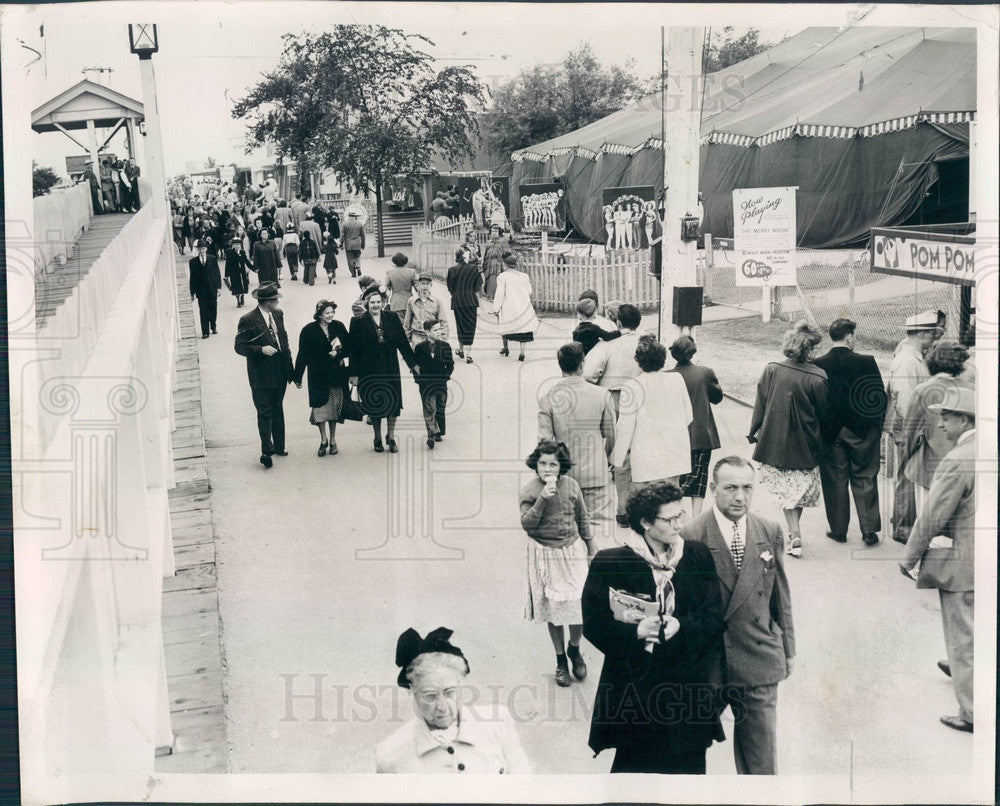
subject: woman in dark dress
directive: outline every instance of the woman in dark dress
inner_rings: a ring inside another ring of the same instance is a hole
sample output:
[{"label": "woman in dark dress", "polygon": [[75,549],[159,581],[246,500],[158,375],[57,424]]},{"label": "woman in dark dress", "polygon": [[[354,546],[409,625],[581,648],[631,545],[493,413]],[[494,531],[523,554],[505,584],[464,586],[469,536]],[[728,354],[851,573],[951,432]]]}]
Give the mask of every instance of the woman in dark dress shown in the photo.
[{"label": "woman in dark dress", "polygon": [[[456,252],[456,264],[449,268],[446,277],[446,285],[451,297],[451,307],[455,316],[459,348],[455,351],[459,358],[466,358],[466,363],[472,363],[471,348],[475,338],[479,299],[479,294],[482,290],[483,279],[477,264],[469,262],[469,254],[463,247]],[[467,349],[471,352],[467,357],[464,351]]]},{"label": "woman in dark dress", "polygon": [[335,273],[338,266],[337,256],[339,249],[337,239],[332,232],[327,231],[326,234],[324,249],[324,268],[328,276],[328,284],[336,284]]},{"label": "woman in dark dress", "polygon": [[253,269],[258,275],[258,283],[273,282],[280,286],[278,279],[278,273],[281,266],[281,258],[276,243],[271,239],[269,230],[265,227],[260,232],[260,240],[252,246],[252,259]]},{"label": "woman in dark dress", "polygon": [[293,378],[297,387],[301,388],[303,376],[308,370],[309,404],[311,408],[310,423],[318,427],[322,441],[316,455],[321,457],[327,454],[334,455],[338,453],[335,437],[337,422],[343,422],[342,409],[347,393],[348,372],[345,366],[345,360],[348,354],[349,335],[345,326],[334,318],[337,305],[333,301],[321,300],[316,305],[313,322],[306,325],[300,334]]},{"label": "woman in dark dress", "polygon": [[411,371],[416,372],[414,355],[399,318],[395,313],[384,309],[384,299],[378,287],[373,285],[364,292],[365,312],[351,320],[349,335],[349,358],[351,385],[357,385],[362,410],[369,416],[375,434],[374,447],[375,452],[383,452],[381,421],[386,418],[386,442],[391,453],[399,452],[394,437],[396,419],[402,408],[402,391],[398,356],[401,355]]},{"label": "woman in dark dress", "polygon": [[681,488],[670,482],[655,482],[634,492],[627,503],[627,516],[632,530],[621,546],[599,552],[592,560],[582,598],[584,636],[605,655],[592,717],[589,745],[596,754],[607,748],[617,748],[611,772],[693,774],[706,773],[705,751],[715,741],[724,741],[717,692],[721,679],[724,621],[719,579],[710,551],[702,544],[683,540],[678,533],[684,514]]},{"label": "woman in dark dress", "polygon": [[236,298],[238,308],[244,306],[244,297],[249,289],[249,276],[248,272],[252,267],[243,247],[242,238],[234,238],[226,252],[225,259],[225,279],[230,291]]}]

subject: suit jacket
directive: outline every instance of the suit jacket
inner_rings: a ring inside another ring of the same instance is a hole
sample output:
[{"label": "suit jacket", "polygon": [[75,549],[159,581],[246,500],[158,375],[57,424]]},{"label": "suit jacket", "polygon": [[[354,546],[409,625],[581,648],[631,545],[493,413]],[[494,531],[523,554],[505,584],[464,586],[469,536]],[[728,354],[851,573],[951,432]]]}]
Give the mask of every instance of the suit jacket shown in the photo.
[{"label": "suit jacket", "polygon": [[728,541],[721,533],[714,513],[714,507],[710,507],[680,530],[683,539],[705,544],[713,556],[720,583],[726,629],[724,634],[725,656],[725,682],[731,685],[756,686],[775,684],[788,676],[787,659],[794,657],[795,647],[789,588],[783,565],[783,539],[779,525],[751,514],[747,515],[745,550],[741,569],[737,570]]},{"label": "suit jacket", "polygon": [[[913,525],[906,546],[905,563],[909,568],[922,559],[917,588],[935,587],[943,590],[957,592],[974,590],[975,516],[975,431],[962,434],[963,439],[938,464],[929,492],[929,503]],[[929,548],[931,540],[938,535],[950,537],[953,542],[952,548]]]},{"label": "suit jacket", "polygon": [[888,399],[885,393],[883,379],[873,356],[860,354],[845,346],[834,346],[827,353],[812,362],[826,372],[828,380],[828,415],[822,423],[825,441],[830,442],[835,440],[842,428],[846,428],[860,438],[874,428],[881,428],[885,416]]},{"label": "suit jacket", "polygon": [[620,337],[612,341],[600,341],[586,356],[584,367],[584,376],[587,381],[612,390],[620,390],[627,381],[638,376],[641,371],[635,359],[635,355],[640,333],[634,332],[622,332]]},{"label": "suit jacket", "polygon": [[342,246],[345,251],[362,251],[365,247],[365,232],[362,224],[355,220],[349,219],[342,224],[341,229],[342,233],[341,238]]},{"label": "suit jacket", "polygon": [[[653,742],[665,751],[701,750],[724,737],[714,696],[722,658],[723,605],[720,599],[720,587],[711,554],[702,544],[686,543],[672,580],[675,597],[674,617],[680,622],[680,630],[663,644],[654,645],[652,653],[645,650],[645,642],[638,638],[636,625],[615,620],[610,606],[609,589],[656,599],[655,579],[646,561],[624,546],[598,552],[592,561],[581,598],[584,635],[605,656],[596,695],[588,744],[594,751],[636,743]],[[677,718],[663,718],[670,713]]]},{"label": "suit jacket", "polygon": [[[293,374],[293,365],[282,313],[279,309],[272,312],[277,338],[272,334],[265,317],[259,307],[240,317],[234,347],[236,353],[246,357],[248,377],[251,388],[280,388],[291,381]],[[262,351],[266,345],[278,350],[277,354],[270,356],[264,355]]]},{"label": "suit jacket", "polygon": [[446,277],[446,285],[451,297],[451,306],[453,310],[459,308],[478,307],[478,294],[482,289],[482,276],[478,268],[472,264],[455,264],[449,268]]},{"label": "suit jacket", "polygon": [[427,339],[417,344],[414,348],[415,363],[419,368],[419,373],[416,377],[418,387],[424,391],[447,389],[447,382],[451,377],[454,367],[454,360],[451,346],[446,341],[437,341],[434,345],[435,356],[431,358],[431,343]]},{"label": "suit jacket", "polygon": [[680,375],[684,380],[690,400],[693,418],[689,426],[690,447],[692,451],[699,450],[712,450],[720,447],[720,441],[711,406],[720,403],[724,397],[721,386],[713,370],[703,366],[689,363],[677,365],[672,371]]},{"label": "suit jacket", "polygon": [[827,416],[828,404],[826,375],[824,370],[811,364],[787,360],[767,364],[759,382],[748,440],[756,445],[753,455],[754,459],[780,469],[811,469],[818,466],[822,449],[823,439],[821,424]]},{"label": "suit jacket", "polygon": [[204,266],[197,255],[189,260],[189,282],[190,294],[201,299],[215,297],[222,284],[218,263],[216,258],[210,255],[206,256]]},{"label": "suit jacket", "polygon": [[566,443],[573,465],[567,474],[575,479],[581,488],[602,487],[610,482],[609,459],[615,440],[615,412],[610,392],[586,382],[581,376],[562,377],[539,401],[538,424],[538,438]]},{"label": "suit jacket", "polygon": [[393,311],[402,316],[406,310],[408,302],[415,289],[417,280],[417,272],[409,266],[398,267],[394,266],[386,272],[386,284],[391,293],[389,307]]}]

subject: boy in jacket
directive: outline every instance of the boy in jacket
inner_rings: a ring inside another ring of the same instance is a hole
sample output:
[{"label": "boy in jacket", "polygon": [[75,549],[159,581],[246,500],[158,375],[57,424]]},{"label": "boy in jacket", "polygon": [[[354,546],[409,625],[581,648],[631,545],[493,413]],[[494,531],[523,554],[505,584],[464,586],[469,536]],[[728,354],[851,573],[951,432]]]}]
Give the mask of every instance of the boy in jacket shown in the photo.
[{"label": "boy in jacket", "polygon": [[414,348],[415,362],[419,369],[416,379],[420,391],[424,417],[428,433],[427,448],[433,449],[436,442],[440,442],[445,432],[445,411],[447,403],[447,383],[451,376],[454,368],[454,363],[451,346],[443,339],[443,323],[436,319],[429,319],[424,324],[426,339]]}]

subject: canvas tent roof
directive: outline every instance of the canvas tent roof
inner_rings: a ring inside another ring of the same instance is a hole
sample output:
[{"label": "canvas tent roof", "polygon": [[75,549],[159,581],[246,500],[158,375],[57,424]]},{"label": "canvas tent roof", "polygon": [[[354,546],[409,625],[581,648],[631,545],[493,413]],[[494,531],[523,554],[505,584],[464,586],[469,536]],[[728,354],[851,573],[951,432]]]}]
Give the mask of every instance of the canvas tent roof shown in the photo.
[{"label": "canvas tent roof", "polygon": [[[968,122],[974,118],[976,103],[976,46],[974,29],[850,27],[846,29],[808,28],[767,51],[705,78],[700,185],[706,197],[706,221],[717,235],[731,234],[731,214],[723,211],[732,188],[792,184],[800,186],[800,217],[817,218],[807,199],[813,191],[824,198],[824,208],[847,202],[847,177],[856,173],[861,162],[877,160],[879,152],[894,174],[903,155],[926,166],[891,187],[893,196],[882,212],[887,220],[869,221],[864,216],[882,207],[889,185],[878,176],[869,177],[870,202],[851,222],[836,213],[812,222],[805,245],[828,246],[857,242],[871,225],[897,223],[911,213],[934,178],[933,161],[968,154]],[[604,230],[598,202],[602,187],[632,184],[663,185],[656,173],[660,162],[661,117],[658,93],[573,132],[514,152],[514,185],[556,176],[567,183],[571,222],[584,234],[598,239]],[[789,161],[801,169],[797,176],[789,170]],[[589,183],[585,199],[579,183]],[[827,186],[818,178],[829,173]],[[905,143],[894,136],[906,132]]]}]

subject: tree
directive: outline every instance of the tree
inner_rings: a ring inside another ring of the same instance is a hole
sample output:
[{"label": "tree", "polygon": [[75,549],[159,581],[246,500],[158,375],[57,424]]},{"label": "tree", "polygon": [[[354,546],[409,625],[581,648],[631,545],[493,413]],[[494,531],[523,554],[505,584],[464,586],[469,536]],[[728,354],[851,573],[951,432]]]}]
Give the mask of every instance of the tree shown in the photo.
[{"label": "tree", "polygon": [[59,176],[51,169],[47,167],[38,167],[33,161],[33,196],[36,197],[48,194],[51,188],[60,182]]},{"label": "tree", "polygon": [[[429,165],[434,154],[453,160],[472,155],[478,130],[473,111],[485,102],[483,86],[467,66],[452,66],[436,71],[432,57],[419,48],[433,43],[424,37],[382,26],[344,25],[322,34],[285,35],[283,51],[278,66],[233,106],[233,118],[247,119],[249,147],[273,141],[279,156],[296,159],[300,177],[306,177],[312,165],[332,170],[353,193],[375,193],[377,208],[381,213],[384,184],[395,175],[412,176]],[[383,221],[378,215],[378,256],[384,256]]]},{"label": "tree", "polygon": [[738,38],[735,34],[735,29],[731,26],[726,26],[720,31],[712,34],[703,54],[703,73],[709,74],[725,68],[763,52],[774,45],[759,41],[760,30],[755,28],[750,28]]},{"label": "tree", "polygon": [[209,170],[213,169],[217,167],[217,163],[215,157],[210,156],[205,160],[204,167]]},{"label": "tree", "polygon": [[494,96],[493,107],[486,117],[484,128],[488,145],[506,155],[521,148],[564,134],[615,112],[650,91],[634,73],[631,61],[624,66],[603,67],[598,61],[588,43],[568,53],[560,64],[536,66],[523,71],[516,77],[500,85]]}]

